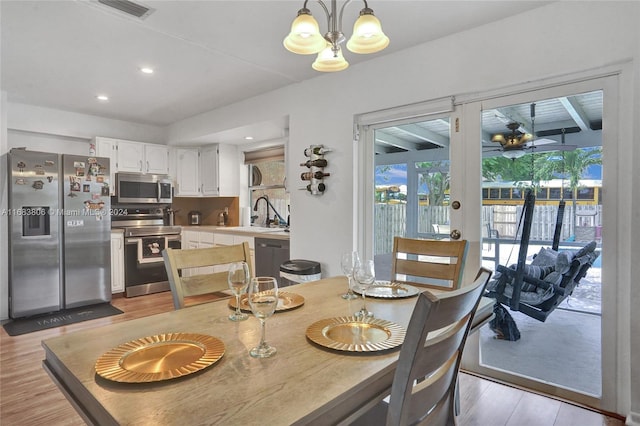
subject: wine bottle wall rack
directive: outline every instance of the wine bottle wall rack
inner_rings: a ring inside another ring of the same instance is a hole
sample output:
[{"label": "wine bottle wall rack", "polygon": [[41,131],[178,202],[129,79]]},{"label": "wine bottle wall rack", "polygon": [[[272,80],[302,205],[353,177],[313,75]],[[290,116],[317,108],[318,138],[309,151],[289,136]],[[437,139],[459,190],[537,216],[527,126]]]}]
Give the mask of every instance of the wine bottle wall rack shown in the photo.
[{"label": "wine bottle wall rack", "polygon": [[331,174],[325,173],[324,169],[328,164],[327,160],[324,158],[326,153],[331,151],[330,149],[326,148],[322,145],[311,145],[304,150],[304,155],[309,159],[305,162],[300,164],[302,167],[306,167],[307,171],[301,173],[301,181],[308,182],[306,186],[299,189],[308,191],[311,195],[322,195],[326,189],[326,185],[323,180]]}]

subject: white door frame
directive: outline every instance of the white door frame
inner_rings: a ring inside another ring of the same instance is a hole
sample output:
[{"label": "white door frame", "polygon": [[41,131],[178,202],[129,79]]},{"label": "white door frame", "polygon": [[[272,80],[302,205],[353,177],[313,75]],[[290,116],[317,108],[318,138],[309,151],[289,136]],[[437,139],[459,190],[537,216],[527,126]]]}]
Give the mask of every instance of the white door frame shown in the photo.
[{"label": "white door frame", "polygon": [[[522,385],[608,411],[622,413],[628,408],[624,402],[628,395],[628,369],[625,363],[628,347],[630,306],[619,294],[628,294],[629,283],[618,276],[621,265],[631,265],[631,260],[625,248],[630,242],[618,231],[631,224],[630,212],[616,208],[624,198],[622,194],[631,194],[631,182],[623,177],[631,175],[631,163],[619,157],[619,134],[628,132],[631,126],[624,126],[622,118],[627,115],[620,111],[622,103],[618,89],[620,78],[629,79],[629,64],[620,64],[593,71],[541,81],[479,94],[456,96],[457,108],[451,119],[460,118],[458,130],[452,129],[451,136],[452,194],[458,194],[465,208],[459,210],[460,216],[453,215],[452,222],[462,227],[464,238],[470,241],[468,267],[477,269],[481,261],[480,241],[481,237],[481,190],[480,186],[481,166],[481,110],[495,104],[508,105],[599,90],[603,90],[603,188],[606,194],[606,202],[603,206],[603,245],[602,256],[603,272],[602,281],[608,283],[602,290],[602,330],[610,331],[601,335],[602,357],[602,376],[608,378],[602,382],[602,399],[589,397],[557,387],[520,379],[479,365],[479,340],[477,334],[470,336],[466,346],[463,368],[509,382],[517,382]],[[403,118],[415,120],[420,115],[427,117],[429,113],[401,116],[405,107],[356,116],[356,128],[360,135],[355,163],[359,163],[357,178],[357,236],[358,250],[372,257],[373,245],[373,202],[374,198],[373,129]]]}]

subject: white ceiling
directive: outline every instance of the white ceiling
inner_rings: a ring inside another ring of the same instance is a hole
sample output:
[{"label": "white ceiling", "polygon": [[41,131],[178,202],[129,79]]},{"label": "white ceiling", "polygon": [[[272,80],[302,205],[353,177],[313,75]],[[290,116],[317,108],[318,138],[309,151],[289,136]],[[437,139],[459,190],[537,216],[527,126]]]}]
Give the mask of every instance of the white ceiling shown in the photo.
[{"label": "white ceiling", "polygon": [[[18,1],[2,0],[0,4],[2,85],[9,102],[29,104],[153,125],[164,126],[207,111],[321,75],[310,67],[314,57],[295,55],[285,50],[281,42],[304,1],[162,1],[146,0],[137,2],[155,10],[145,19],[134,18],[100,4],[95,0],[37,1]],[[382,22],[384,31],[392,39],[388,48],[374,55],[357,55],[345,50],[345,56],[351,65],[474,27],[515,15],[549,3],[541,1],[432,1],[370,0],[369,5]],[[286,119],[271,123],[256,123],[256,140],[273,138],[286,132]],[[363,1],[354,1],[345,8],[343,29],[348,38]],[[307,4],[324,32],[327,24],[322,8],[313,0]],[[220,141],[236,139],[252,129],[229,129]],[[139,73],[141,66],[151,66],[156,70],[152,76]],[[100,93],[109,94],[110,100],[105,103],[98,102],[94,96]]]}]

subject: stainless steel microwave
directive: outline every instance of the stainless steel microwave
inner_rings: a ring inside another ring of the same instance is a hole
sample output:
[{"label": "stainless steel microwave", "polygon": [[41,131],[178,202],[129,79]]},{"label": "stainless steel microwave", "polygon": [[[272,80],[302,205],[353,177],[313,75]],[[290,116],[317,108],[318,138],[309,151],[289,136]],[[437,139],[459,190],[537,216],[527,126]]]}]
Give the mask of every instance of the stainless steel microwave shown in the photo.
[{"label": "stainless steel microwave", "polygon": [[143,174],[133,173],[116,173],[116,196],[119,204],[130,203],[172,203],[172,184],[170,178],[166,175]]}]

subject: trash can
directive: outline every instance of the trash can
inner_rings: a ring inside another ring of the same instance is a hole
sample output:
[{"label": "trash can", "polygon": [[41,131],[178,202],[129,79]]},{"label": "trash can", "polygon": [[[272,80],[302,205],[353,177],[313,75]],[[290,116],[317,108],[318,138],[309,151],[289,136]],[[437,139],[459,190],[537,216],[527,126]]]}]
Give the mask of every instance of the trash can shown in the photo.
[{"label": "trash can", "polygon": [[319,280],[321,279],[321,268],[319,263],[314,261],[298,259],[292,259],[281,264],[280,269],[280,286],[283,287],[295,284]]}]

